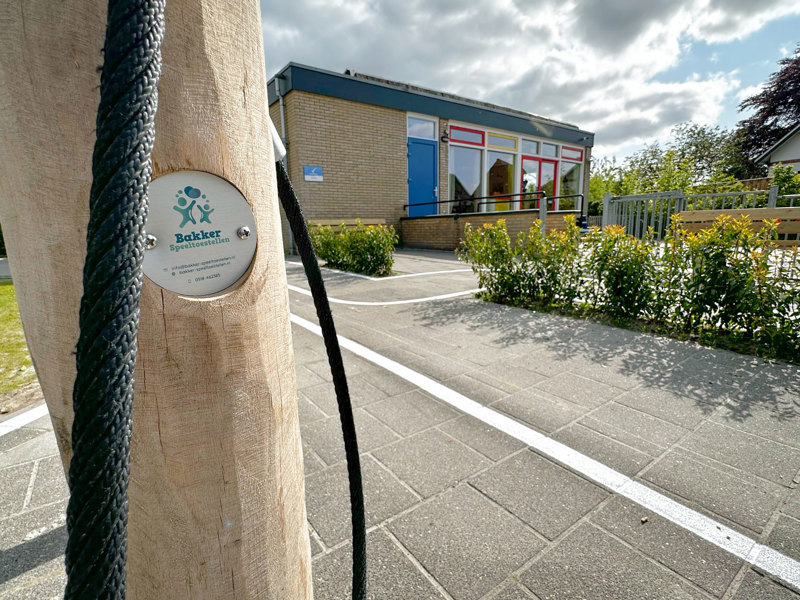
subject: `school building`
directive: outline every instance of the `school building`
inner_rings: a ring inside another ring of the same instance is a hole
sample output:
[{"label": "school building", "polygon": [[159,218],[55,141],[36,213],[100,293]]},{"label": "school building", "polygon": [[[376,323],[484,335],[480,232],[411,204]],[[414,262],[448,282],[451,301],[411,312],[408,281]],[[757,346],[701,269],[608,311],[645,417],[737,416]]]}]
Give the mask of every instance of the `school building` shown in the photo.
[{"label": "school building", "polygon": [[[541,201],[545,202],[547,227],[561,227],[564,214],[586,215],[590,157],[595,135],[568,124],[522,111],[359,73],[338,73],[289,62],[268,83],[269,113],[287,148],[287,168],[306,218],[315,221],[363,220],[394,225],[406,246],[448,249],[456,248],[466,222],[476,225],[503,217],[512,233],[527,229],[540,214]],[[291,246],[288,226],[284,218],[284,248]]]}]

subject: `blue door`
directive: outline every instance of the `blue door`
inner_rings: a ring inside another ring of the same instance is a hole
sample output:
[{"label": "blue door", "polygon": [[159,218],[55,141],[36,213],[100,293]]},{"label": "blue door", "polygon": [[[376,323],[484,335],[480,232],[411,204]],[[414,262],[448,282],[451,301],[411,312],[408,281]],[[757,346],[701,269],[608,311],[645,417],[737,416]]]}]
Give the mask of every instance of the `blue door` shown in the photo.
[{"label": "blue door", "polygon": [[437,202],[437,162],[438,158],[437,141],[414,138],[408,138],[408,162],[409,216],[414,217],[437,214],[437,205],[432,203]]}]

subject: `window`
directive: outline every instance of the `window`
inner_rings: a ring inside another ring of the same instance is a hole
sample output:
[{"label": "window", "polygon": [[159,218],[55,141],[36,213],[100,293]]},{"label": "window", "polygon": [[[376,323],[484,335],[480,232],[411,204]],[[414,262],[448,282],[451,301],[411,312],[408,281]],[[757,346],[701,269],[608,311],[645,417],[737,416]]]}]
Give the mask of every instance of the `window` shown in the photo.
[{"label": "window", "polygon": [[[562,162],[560,166],[560,185],[561,195],[580,194],[581,174],[581,164]],[[559,200],[559,210],[577,210],[580,206],[580,198],[563,198]]]},{"label": "window", "polygon": [[456,126],[450,126],[450,141],[483,146],[484,144],[484,131],[475,130]]},{"label": "window", "polygon": [[583,150],[579,148],[573,148],[565,146],[562,149],[562,158],[568,160],[583,161]]},{"label": "window", "polygon": [[[557,163],[554,161],[541,161],[541,167],[540,188],[548,197],[556,195],[555,181],[556,175],[556,167]],[[558,208],[553,205],[552,210],[558,210]]]},{"label": "window", "polygon": [[516,150],[517,146],[517,138],[510,136],[500,134],[488,133],[488,146],[495,148],[511,150]]},{"label": "window", "polygon": [[407,120],[407,133],[408,137],[420,138],[432,140],[436,139],[436,134],[435,130],[436,126],[434,121],[409,116]]},{"label": "window", "polygon": [[557,145],[546,143],[542,143],[542,156],[551,157],[558,157],[558,149]]},{"label": "window", "polygon": [[539,201],[540,195],[534,193],[540,190],[539,184],[540,162],[538,159],[523,157],[522,162],[522,192],[527,194],[521,199],[521,208],[526,209],[534,209],[539,208]]},{"label": "window", "polygon": [[528,155],[535,155],[539,153],[539,143],[535,141],[528,140],[522,139],[521,145],[522,153]]},{"label": "window", "polygon": [[513,210],[512,198],[506,196],[513,193],[515,157],[512,153],[489,151],[487,155],[487,194],[495,204],[486,204],[486,211],[502,211]]},{"label": "window", "polygon": [[482,196],[482,165],[483,151],[479,149],[459,146],[449,146],[449,199],[463,201],[451,203],[451,213],[473,212],[476,208],[472,199]]},{"label": "window", "polygon": [[[543,195],[551,199],[556,193],[555,181],[557,162],[553,160],[525,156],[522,160],[522,176],[521,191],[526,194],[521,201],[521,209],[534,209],[539,208],[539,200]],[[557,210],[557,200],[550,199],[547,203],[547,210]],[[541,194],[534,194],[534,192],[541,192]]]}]

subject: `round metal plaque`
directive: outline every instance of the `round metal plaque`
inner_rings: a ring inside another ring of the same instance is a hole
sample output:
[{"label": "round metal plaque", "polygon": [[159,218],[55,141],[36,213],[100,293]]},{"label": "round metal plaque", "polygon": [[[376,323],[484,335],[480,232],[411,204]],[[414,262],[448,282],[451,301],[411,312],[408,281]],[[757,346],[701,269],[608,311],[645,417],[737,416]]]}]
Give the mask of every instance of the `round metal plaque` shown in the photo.
[{"label": "round metal plaque", "polygon": [[165,175],[152,181],[149,188],[149,209],[146,224],[147,241],[143,267],[143,273],[159,286],[178,294],[190,296],[205,296],[219,293],[234,284],[248,269],[253,259],[257,243],[256,229],[253,214],[244,197],[236,187],[220,177],[201,171],[181,171]]}]

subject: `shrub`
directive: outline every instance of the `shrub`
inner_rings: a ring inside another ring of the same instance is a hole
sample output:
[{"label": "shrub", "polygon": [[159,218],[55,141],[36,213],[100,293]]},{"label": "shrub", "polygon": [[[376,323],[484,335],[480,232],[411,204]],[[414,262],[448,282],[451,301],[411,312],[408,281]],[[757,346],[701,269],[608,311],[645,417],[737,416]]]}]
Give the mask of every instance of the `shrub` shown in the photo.
[{"label": "shrub", "polygon": [[336,231],[329,226],[312,226],[309,232],[316,255],[325,261],[327,266],[334,268],[376,276],[390,275],[392,271],[394,256],[394,250],[399,238],[392,226],[365,226],[357,218],[355,227],[348,228],[343,222]]},{"label": "shrub", "polygon": [[543,303],[555,305],[573,303],[579,294],[580,272],[580,228],[575,224],[574,215],[567,215],[563,231],[552,230],[543,235],[541,231],[541,221],[536,219],[527,234],[521,232],[513,245],[504,219],[499,219],[496,224],[486,224],[474,231],[469,223],[465,226],[465,238],[457,253],[472,266],[486,299],[521,306],[527,306]]},{"label": "shrub", "polygon": [[624,321],[649,317],[653,311],[653,298],[655,294],[656,275],[653,236],[651,229],[642,241],[626,234],[624,227],[613,225],[605,228],[602,232],[597,229],[592,230],[586,239],[586,274],[592,284],[592,292],[589,296],[592,306],[607,313],[612,319]]},{"label": "shrub", "polygon": [[513,248],[504,219],[499,219],[495,225],[487,223],[475,231],[468,222],[465,227],[465,239],[457,253],[469,263],[478,277],[480,287],[484,289],[484,296],[491,301],[513,303],[521,299],[521,291],[518,279],[516,259],[517,249]]},{"label": "shrub", "polygon": [[573,220],[566,221],[564,230],[542,233],[538,221],[512,245],[504,220],[474,230],[467,224],[464,241],[457,252],[476,271],[485,299],[525,307],[557,310],[578,315],[604,315],[615,322],[635,322],[642,326],[681,337],[692,335],[706,343],[800,362],[800,249],[780,251],[775,244],[777,222],[768,222],[757,232],[748,217],[736,219],[722,215],[711,227],[696,233],[687,232],[676,214],[662,244],[654,242],[652,230],[642,240],[627,235],[622,227],[592,228],[583,239]]},{"label": "shrub", "polygon": [[776,286],[769,283],[768,276],[770,258],[776,247],[773,240],[776,223],[768,223],[758,232],[752,231],[750,217],[744,216],[737,220],[725,215],[720,215],[712,226],[697,233],[683,234],[689,269],[682,281],[685,287],[684,298],[682,327],[699,332],[721,328],[729,332],[745,332],[750,334],[770,320],[774,307],[774,298],[768,297]]},{"label": "shrub", "polygon": [[772,185],[778,186],[778,195],[783,195],[796,194],[800,193],[800,174],[790,165],[783,165],[780,162],[772,167]]},{"label": "shrub", "polygon": [[573,214],[564,217],[564,230],[552,230],[542,234],[540,220],[536,219],[527,236],[520,235],[517,246],[520,258],[520,276],[521,286],[528,302],[544,303],[556,306],[561,305],[572,305],[580,294],[581,258],[580,244],[581,240],[580,228],[576,224]]}]

